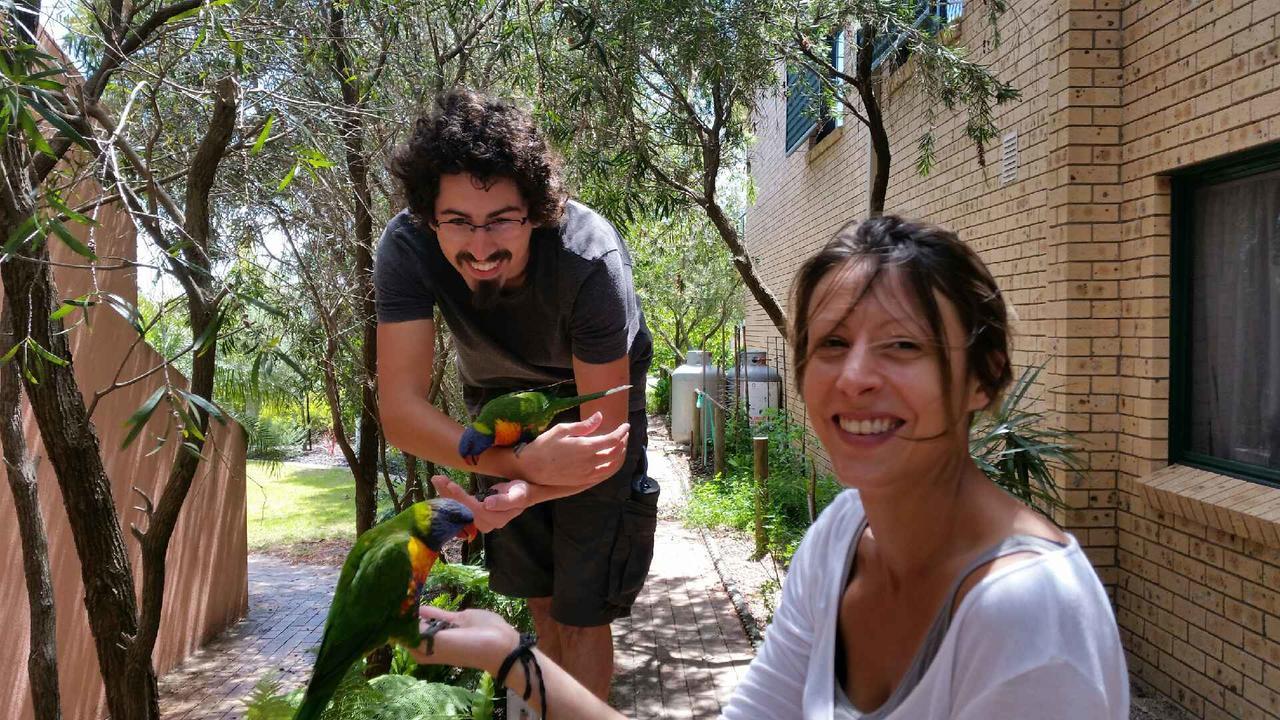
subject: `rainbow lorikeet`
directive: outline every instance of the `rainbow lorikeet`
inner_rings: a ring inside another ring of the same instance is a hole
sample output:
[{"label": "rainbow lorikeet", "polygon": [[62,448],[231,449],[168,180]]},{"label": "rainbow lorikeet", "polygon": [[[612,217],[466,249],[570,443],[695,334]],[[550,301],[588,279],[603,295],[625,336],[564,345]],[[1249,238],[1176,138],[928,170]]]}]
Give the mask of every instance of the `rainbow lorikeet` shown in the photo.
[{"label": "rainbow lorikeet", "polygon": [[433,499],[416,503],[397,515],[360,535],[345,560],[326,621],[322,640],[311,678],[294,720],[313,720],[321,715],[349,668],[362,657],[392,640],[414,647],[422,641],[418,612],[419,595],[423,584],[447,541],[459,536],[473,539],[477,533],[472,512],[462,504],[449,499]]},{"label": "rainbow lorikeet", "polygon": [[623,385],[599,392],[560,399],[538,391],[524,391],[505,394],[492,399],[484,405],[475,420],[465,428],[459,442],[458,452],[468,464],[475,465],[483,452],[491,447],[510,447],[529,442],[548,427],[557,414],[587,402],[629,389],[632,385]]}]

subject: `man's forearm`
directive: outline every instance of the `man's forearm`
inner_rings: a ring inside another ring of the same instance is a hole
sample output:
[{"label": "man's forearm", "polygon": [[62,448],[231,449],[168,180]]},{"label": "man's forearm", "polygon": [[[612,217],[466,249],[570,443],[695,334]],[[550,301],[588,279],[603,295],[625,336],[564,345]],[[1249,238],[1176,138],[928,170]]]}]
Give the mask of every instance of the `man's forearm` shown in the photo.
[{"label": "man's forearm", "polygon": [[511,450],[506,448],[491,448],[482,454],[477,465],[468,465],[458,453],[458,445],[464,429],[457,422],[424,400],[411,402],[403,401],[389,404],[385,398],[381,403],[383,410],[383,425],[390,443],[404,452],[440,465],[497,477],[516,478],[516,461]]}]

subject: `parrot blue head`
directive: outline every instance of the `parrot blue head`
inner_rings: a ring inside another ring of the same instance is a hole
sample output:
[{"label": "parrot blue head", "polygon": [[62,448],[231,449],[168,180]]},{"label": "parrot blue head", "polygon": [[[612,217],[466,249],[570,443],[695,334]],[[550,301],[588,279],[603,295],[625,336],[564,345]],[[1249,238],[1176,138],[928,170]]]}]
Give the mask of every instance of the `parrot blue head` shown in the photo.
[{"label": "parrot blue head", "polygon": [[458,451],[460,456],[470,465],[476,465],[481,454],[492,446],[494,442],[493,433],[484,433],[473,425],[469,425],[464,430],[459,442]]},{"label": "parrot blue head", "polygon": [[441,498],[436,498],[428,501],[431,511],[428,530],[424,542],[430,550],[438,554],[442,551],[443,546],[450,540],[461,535],[468,540],[474,539],[478,531],[474,523],[473,513],[464,505],[454,500]]}]

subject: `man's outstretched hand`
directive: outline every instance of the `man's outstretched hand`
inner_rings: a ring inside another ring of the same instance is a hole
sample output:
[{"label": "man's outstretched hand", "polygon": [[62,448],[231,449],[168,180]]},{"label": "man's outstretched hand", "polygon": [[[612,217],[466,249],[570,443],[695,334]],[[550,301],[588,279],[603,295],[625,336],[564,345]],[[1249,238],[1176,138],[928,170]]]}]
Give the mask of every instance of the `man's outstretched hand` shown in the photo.
[{"label": "man's outstretched hand", "polygon": [[432,483],[441,497],[458,501],[467,507],[474,515],[476,527],[483,533],[503,527],[534,502],[529,484],[522,480],[513,480],[494,484],[483,501],[470,494],[463,488],[444,475],[437,475],[431,478]]}]

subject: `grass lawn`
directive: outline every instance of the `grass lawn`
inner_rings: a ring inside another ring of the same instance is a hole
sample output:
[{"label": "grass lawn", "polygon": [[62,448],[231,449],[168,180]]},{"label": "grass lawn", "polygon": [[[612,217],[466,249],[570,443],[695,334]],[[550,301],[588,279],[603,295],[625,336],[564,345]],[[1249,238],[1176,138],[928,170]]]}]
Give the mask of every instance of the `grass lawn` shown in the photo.
[{"label": "grass lawn", "polygon": [[354,483],[351,473],[346,467],[323,468],[287,462],[279,464],[273,473],[264,462],[249,460],[247,464],[247,481],[246,495],[248,544],[251,551],[325,540],[341,540],[349,542],[353,539],[355,526]]}]

